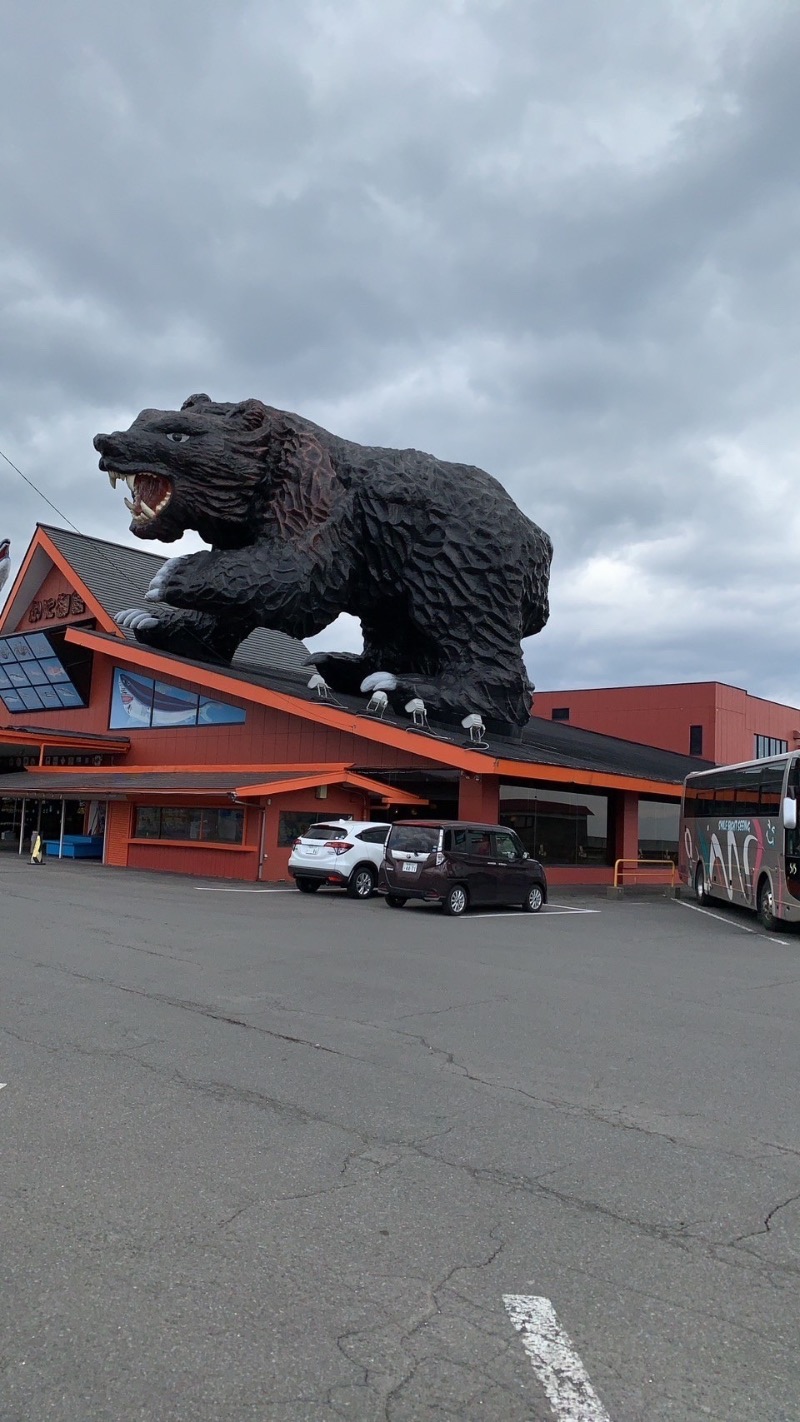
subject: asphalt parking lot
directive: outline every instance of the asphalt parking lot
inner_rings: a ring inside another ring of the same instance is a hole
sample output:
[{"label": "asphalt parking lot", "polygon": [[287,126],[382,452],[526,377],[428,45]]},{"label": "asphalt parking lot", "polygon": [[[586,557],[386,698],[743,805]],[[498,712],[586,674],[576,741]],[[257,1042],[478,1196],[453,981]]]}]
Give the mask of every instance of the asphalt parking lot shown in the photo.
[{"label": "asphalt parking lot", "polygon": [[424,905],[390,913],[381,902],[179,879],[62,863],[36,868],[7,855],[0,859],[0,1150],[0,1416],[10,1422],[200,1422],[452,1419],[528,1422],[796,1422],[800,1415],[800,935],[765,934],[750,917],[644,894],[619,901],[555,890],[541,915],[495,910],[453,920]]}]

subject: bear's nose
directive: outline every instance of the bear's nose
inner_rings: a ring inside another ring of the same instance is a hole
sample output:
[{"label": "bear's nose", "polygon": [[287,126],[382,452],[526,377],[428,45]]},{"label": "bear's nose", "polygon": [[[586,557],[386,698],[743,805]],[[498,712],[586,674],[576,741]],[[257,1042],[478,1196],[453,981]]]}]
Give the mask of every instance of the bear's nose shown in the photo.
[{"label": "bear's nose", "polygon": [[107,434],[99,433],[93,438],[93,445],[97,452],[103,453],[105,444],[109,438]]}]

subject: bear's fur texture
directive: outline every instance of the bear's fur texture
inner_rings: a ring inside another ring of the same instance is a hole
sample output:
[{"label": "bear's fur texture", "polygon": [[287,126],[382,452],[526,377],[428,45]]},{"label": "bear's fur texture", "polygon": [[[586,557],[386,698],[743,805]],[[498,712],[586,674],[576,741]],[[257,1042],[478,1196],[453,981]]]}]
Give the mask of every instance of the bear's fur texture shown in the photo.
[{"label": "bear's fur texture", "polygon": [[242,640],[259,625],[304,638],[317,634],[343,611],[361,620],[364,643],[362,655],[318,654],[312,660],[334,690],[353,693],[370,673],[390,673],[398,682],[389,699],[399,710],[410,695],[422,696],[430,714],[452,723],[470,712],[481,713],[488,728],[503,732],[527,723],[532,691],[522,658],[520,640],[539,631],[547,621],[551,541],[520,509],[499,482],[479,468],[448,463],[417,451],[363,447],[341,439],[302,418],[250,400],[237,404],[214,403],[205,395],[193,395],[179,411],[143,410],[128,430],[96,436],[94,443],[110,479],[125,478],[131,492],[132,530],[138,537],[172,541],[195,529],[211,549],[168,561],[148,593],[175,610],[138,619],[137,637],[148,645],[197,658],[199,638],[206,655],[228,663]]}]

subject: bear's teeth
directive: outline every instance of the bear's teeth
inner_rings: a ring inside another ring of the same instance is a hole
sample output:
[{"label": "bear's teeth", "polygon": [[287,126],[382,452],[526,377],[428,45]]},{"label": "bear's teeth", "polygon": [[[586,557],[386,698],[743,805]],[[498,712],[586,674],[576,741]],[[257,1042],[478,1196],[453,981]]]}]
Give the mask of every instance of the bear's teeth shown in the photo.
[{"label": "bear's teeth", "polygon": [[156,513],[159,514],[168,504],[170,499],[170,495],[166,495],[158,504],[156,509]]},{"label": "bear's teeth", "polygon": [[142,512],[150,521],[156,517],[156,512],[149,507],[144,501],[140,501],[140,508]]},{"label": "bear's teeth", "polygon": [[125,476],[125,480],[131,492],[135,492],[135,475],[129,475]]},{"label": "bear's teeth", "polygon": [[109,482],[112,488],[115,489],[117,481],[118,476],[114,473],[112,471],[108,471],[108,476]]},{"label": "bear's teeth", "polygon": [[124,500],[125,505],[129,510],[132,514],[134,511],[134,504],[131,500],[126,497]]}]

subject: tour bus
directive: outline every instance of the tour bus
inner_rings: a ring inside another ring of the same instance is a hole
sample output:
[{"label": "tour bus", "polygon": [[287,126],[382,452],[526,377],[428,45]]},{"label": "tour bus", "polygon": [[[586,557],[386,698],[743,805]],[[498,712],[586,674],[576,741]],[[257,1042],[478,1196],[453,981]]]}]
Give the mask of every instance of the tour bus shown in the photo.
[{"label": "tour bus", "polygon": [[721,900],[755,909],[764,927],[773,929],[780,920],[800,921],[800,837],[797,804],[800,788],[800,751],[688,775],[684,785],[679,844],[680,868],[683,881],[693,888],[698,901]]}]

